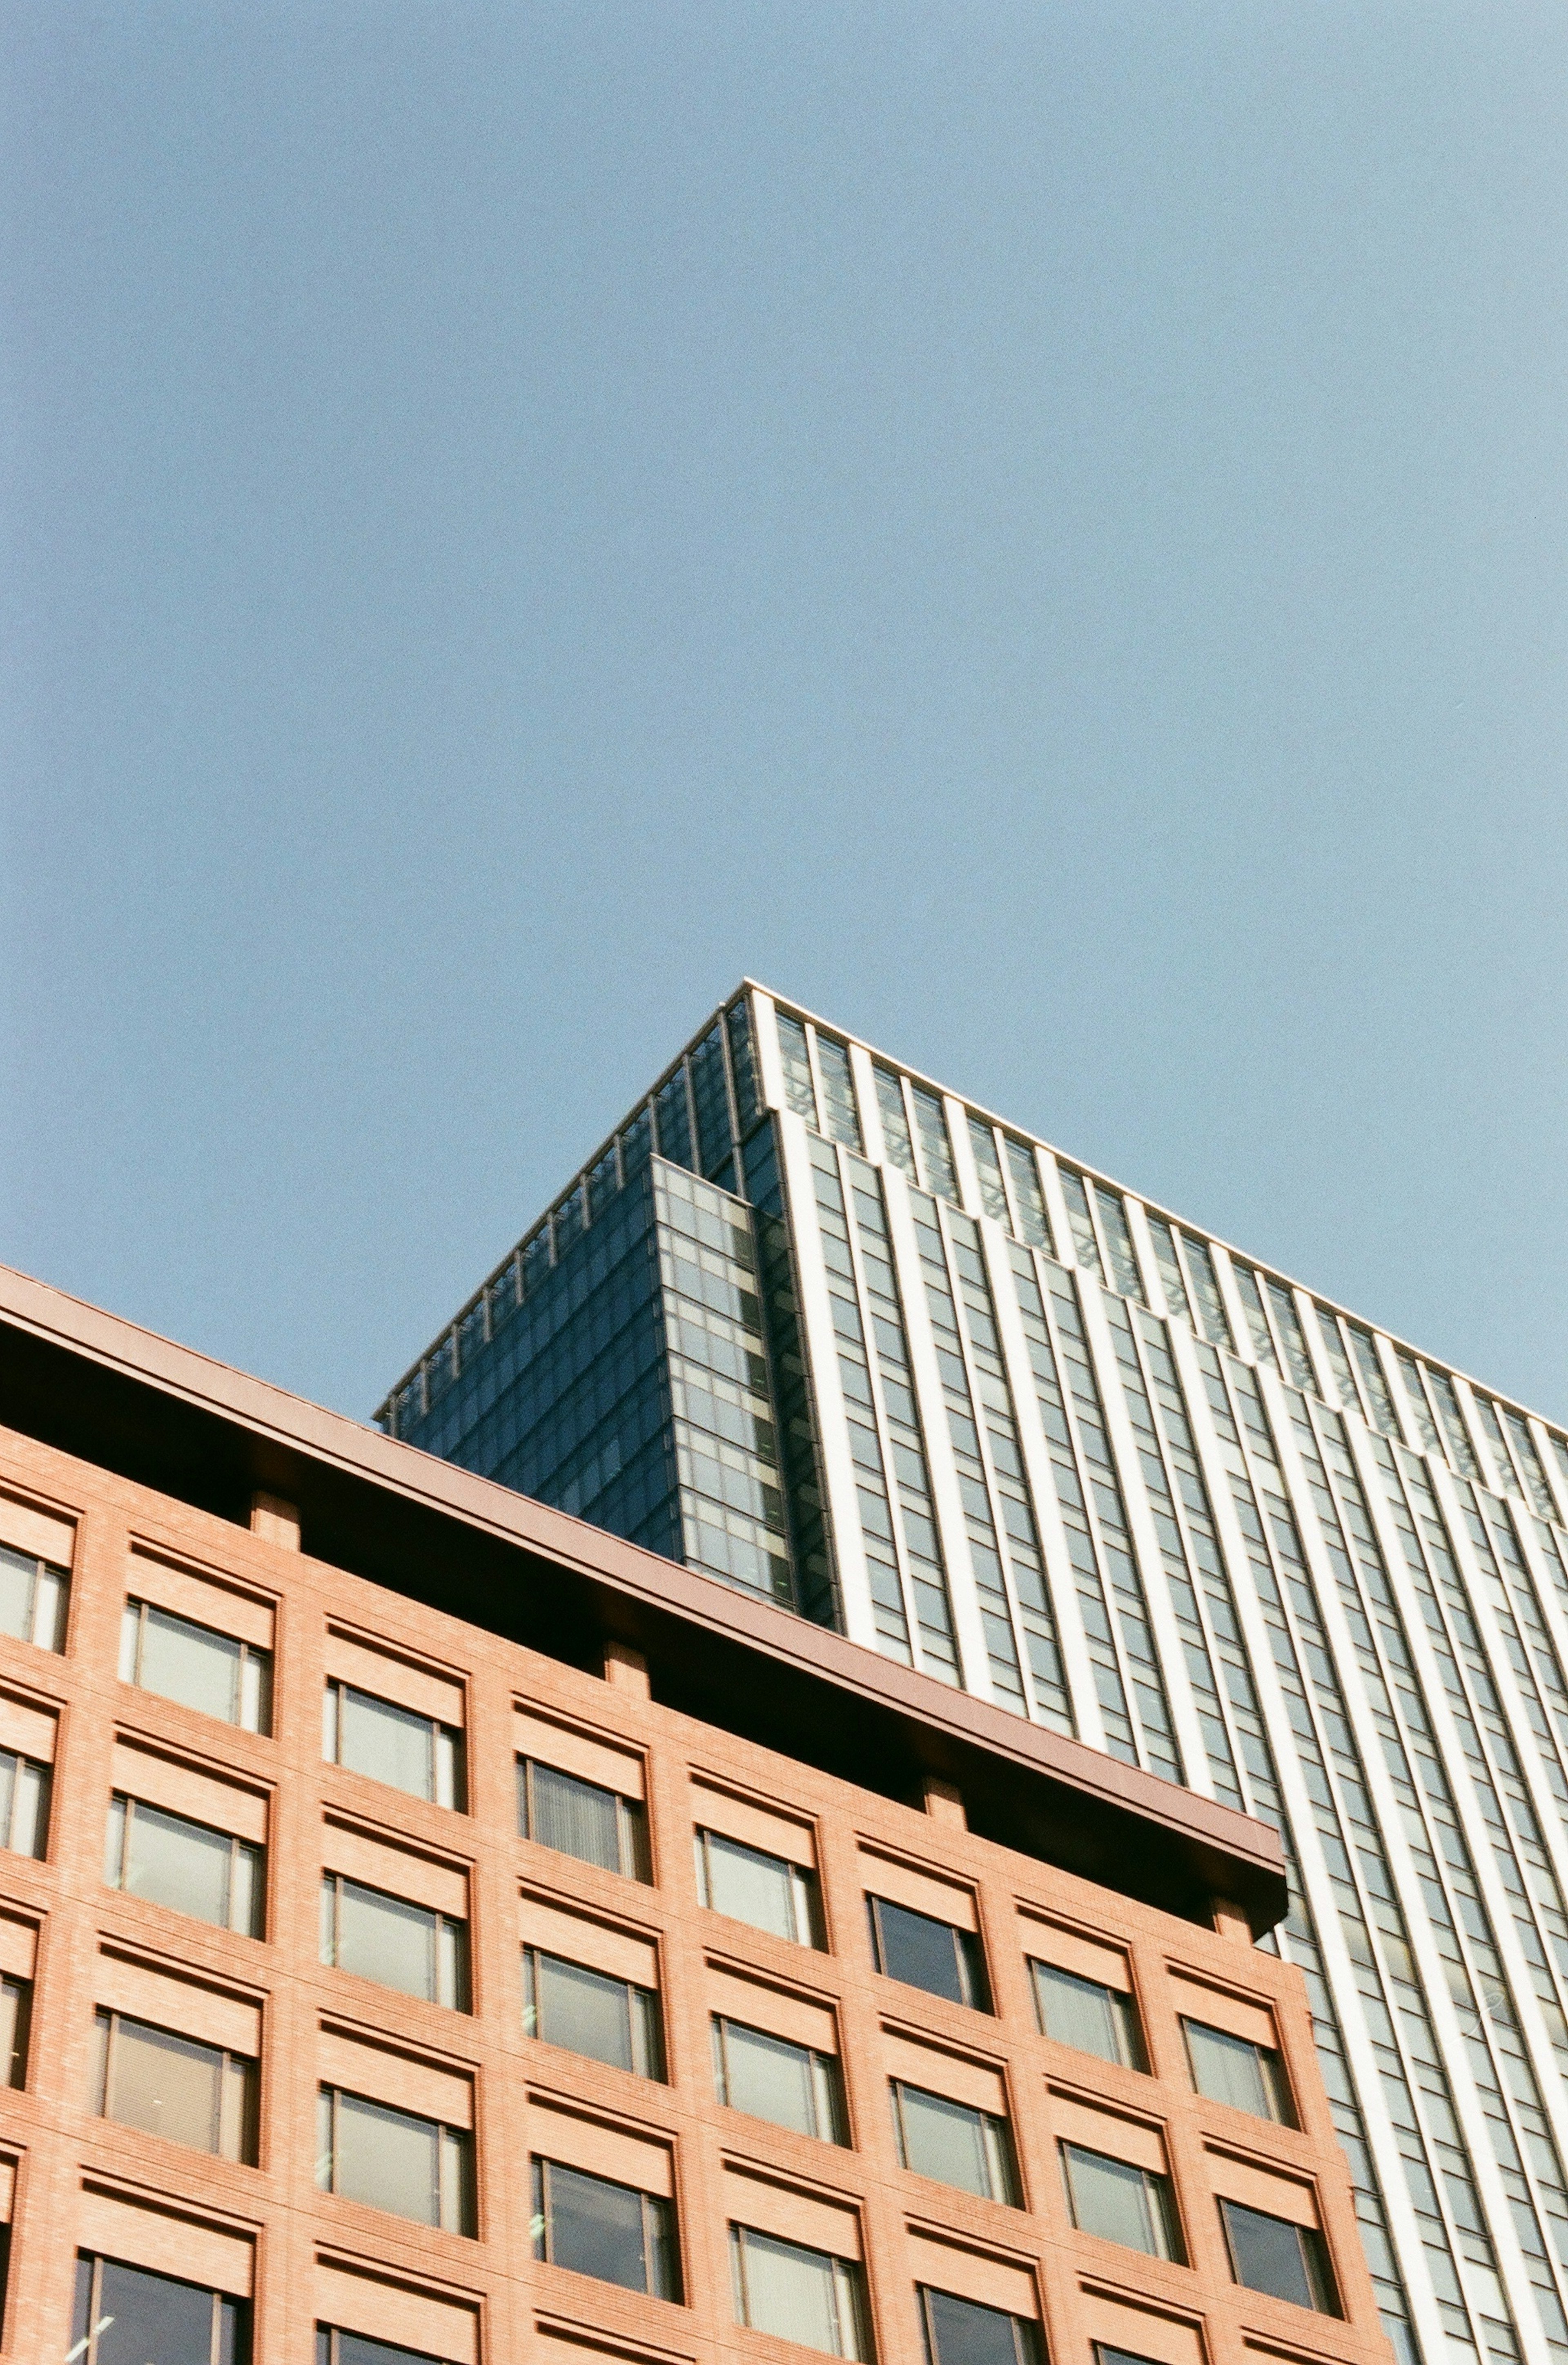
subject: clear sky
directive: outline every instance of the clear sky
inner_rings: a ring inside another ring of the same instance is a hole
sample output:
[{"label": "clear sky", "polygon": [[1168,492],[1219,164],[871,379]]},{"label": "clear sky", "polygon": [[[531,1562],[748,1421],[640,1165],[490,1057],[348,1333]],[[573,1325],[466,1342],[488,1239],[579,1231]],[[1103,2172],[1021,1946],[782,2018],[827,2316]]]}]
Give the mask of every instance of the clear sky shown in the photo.
[{"label": "clear sky", "polygon": [[1523,0],[631,0],[592,5],[3,0],[2,974],[0,1259],[362,1416],[723,993],[747,970],[1556,1418],[1568,1417],[1568,831],[1564,658],[1568,629],[1568,11]]}]

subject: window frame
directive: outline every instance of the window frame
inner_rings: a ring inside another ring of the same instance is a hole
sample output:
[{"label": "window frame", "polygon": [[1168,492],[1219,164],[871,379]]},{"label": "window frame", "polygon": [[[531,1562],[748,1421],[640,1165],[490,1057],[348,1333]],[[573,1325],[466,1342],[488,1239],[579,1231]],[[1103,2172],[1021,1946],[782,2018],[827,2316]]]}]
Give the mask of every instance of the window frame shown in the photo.
[{"label": "window frame", "polygon": [[[1216,2198],[1226,2256],[1233,2280],[1238,2288],[1341,2321],[1345,2315],[1326,2237],[1321,2228],[1266,2212],[1220,2194]],[[1271,2225],[1288,2228],[1296,2237],[1303,2279],[1312,2297],[1305,2302],[1264,2285],[1246,2281],[1240,2274],[1230,2214],[1232,2210]]]},{"label": "window frame", "polygon": [[[475,2140],[472,2131],[322,2080],[318,2087],[317,2189],[404,2223],[478,2238]],[[435,2131],[437,2138],[437,2215],[434,2222],[340,2190],[337,2180],[342,2149],[339,2133],[342,2102],[348,2101]]]},{"label": "window frame", "polygon": [[[521,1837],[576,1862],[585,1863],[645,1885],[654,1885],[645,1802],[520,1751],[515,1754],[518,1831]],[[533,1802],[535,1768],[614,1800],[618,1862],[613,1866],[602,1865],[598,1857],[578,1855],[538,1836],[535,1827],[537,1817]]]},{"label": "window frame", "polygon": [[[820,1882],[815,1869],[706,1825],[693,1824],[694,1855],[699,1902],[703,1908],[741,1922],[743,1926],[820,1952],[827,1951]],[[789,1935],[733,1911],[715,1900],[711,1844],[716,1841],[722,1849],[733,1850],[761,1864],[783,1867],[794,1931]]]},{"label": "window frame", "polygon": [[[1009,2118],[921,2086],[907,2078],[890,2077],[888,2081],[898,2157],[905,2171],[982,2199],[1017,2209],[1023,2206],[1021,2178],[1017,2154]],[[974,2187],[913,2163],[909,2156],[909,2135],[905,2101],[906,2094],[935,2102],[978,2124],[980,2156],[985,2164],[986,2190],[976,2193]]]},{"label": "window frame", "polygon": [[[0,1848],[39,1862],[47,1861],[50,1843],[52,1799],[52,1765],[17,1750],[0,1749],[0,1783],[6,1779],[4,1769],[9,1765],[9,1788],[0,1836]],[[18,1837],[27,1835],[25,1818],[30,1819],[32,1845],[17,1845]]]},{"label": "window frame", "polygon": [[[0,1976],[0,2014],[4,2012],[6,2000],[14,1995],[16,2002],[8,2051],[8,2074],[0,2078],[0,2084],[13,2090],[25,2090],[27,2086],[34,1988],[34,1979],[7,1972]],[[6,2066],[6,2050],[0,2050],[0,2068]]]},{"label": "window frame", "polygon": [[[656,2083],[667,2083],[664,2040],[662,2001],[659,1990],[556,1953],[531,1941],[521,1945],[523,1981],[523,2024],[525,2036],[572,2053],[576,2058],[591,2059]],[[600,2055],[584,2053],[542,2028],[543,2002],[539,1981],[540,1961],[558,1964],[622,1990],[625,1995],[629,2064],[612,2063]]]},{"label": "window frame", "polygon": [[[207,2156],[253,2167],[258,2163],[260,2059],[173,2030],[114,2007],[98,2006],[94,2012],[97,2055],[95,2071],[96,2113],[110,2124],[170,2142]],[[215,2078],[214,2141],[206,2145],[186,2143],[179,2136],[165,2135],[114,2113],[109,2107],[120,2050],[128,2030],[169,2039],[213,2057]]]},{"label": "window frame", "polygon": [[[1128,1990],[1119,1990],[1107,1981],[1098,1981],[1039,1956],[1025,1956],[1031,1970],[1031,1989],[1039,2033],[1052,2042],[1083,2055],[1148,2076],[1148,2058],[1137,1997]],[[1040,1975],[1071,1983],[1082,1989],[1096,1990],[1109,2001],[1111,2023],[1118,2047],[1114,2054],[1095,2053],[1055,2034],[1049,2027]]]},{"label": "window frame", "polygon": [[69,1568],[19,1550],[14,1545],[0,1543],[0,1566],[8,1567],[19,1575],[28,1571],[28,1591],[23,1624],[19,1631],[0,1625],[0,1633],[59,1655],[64,1651],[71,1595],[71,1573]]},{"label": "window frame", "polygon": [[[846,2086],[840,2058],[716,2010],[710,2013],[710,2030],[715,2093],[721,2106],[769,2125],[776,2125],[840,2147],[851,2147]],[[733,2100],[729,2057],[729,2032],[734,2029],[804,2056],[808,2066],[807,2089],[811,2097],[813,2125],[808,2129],[791,2129],[787,2123],[750,2110]]]},{"label": "window frame", "polygon": [[[874,1966],[879,1974],[922,1993],[994,2017],[994,2008],[982,1941],[980,1934],[868,1889],[864,1892],[867,1903]],[[899,1973],[889,1969],[880,1916],[883,1906],[946,1931],[952,1935],[955,1968],[959,1993],[957,1997],[902,1978]]]},{"label": "window frame", "polygon": [[962,2360],[942,2358],[933,2324],[930,2302],[935,2298],[956,2300],[960,2305],[980,2308],[1008,2324],[1012,2329],[1015,2365],[1042,2365],[1043,2348],[1037,2320],[1020,2316],[1011,2311],[994,2307],[919,2282],[915,2286],[926,2365],[962,2365]]},{"label": "window frame", "polygon": [[106,2327],[101,2297],[104,2268],[124,2267],[154,2281],[205,2293],[211,2303],[211,2357],[216,2360],[225,2354],[222,2336],[224,2311],[231,2311],[234,2331],[229,2352],[235,2365],[250,2365],[252,2348],[252,2313],[249,2300],[185,2278],[166,2275],[156,2270],[81,2247],[75,2253],[76,2270],[73,2315],[73,2339],[80,2345],[71,2351],[75,2365],[97,2365],[99,2337]]},{"label": "window frame", "polygon": [[[234,1833],[120,1790],[111,1792],[106,1836],[105,1884],[123,1895],[137,1896],[164,1911],[179,1912],[207,1926],[265,1942],[267,1922],[267,1844],[245,1841]],[[220,1922],[147,1896],[127,1885],[125,1874],[129,1858],[136,1813],[139,1809],[189,1829],[225,1840],[230,1850],[227,1893],[228,1919]],[[247,1882],[235,1880],[236,1870],[248,1865],[252,1906],[252,1927],[234,1920],[235,1905]],[[111,1855],[118,1857],[118,1875],[109,1870]]]},{"label": "window frame", "polygon": [[[1157,2171],[1067,2138],[1058,2138],[1070,2219],[1076,2230],[1093,2239],[1108,2241],[1141,2255],[1157,2258],[1174,2265],[1189,2263],[1173,2180],[1168,2169]],[[1117,2236],[1104,2234],[1081,2221],[1072,2169],[1074,2157],[1114,2169],[1126,2177],[1141,2179],[1148,2219],[1157,2239],[1152,2247],[1123,2243]],[[1166,2247],[1159,2247],[1162,2236]]]},{"label": "window frame", "polygon": [[802,2259],[827,2262],[834,2331],[839,2344],[828,2351],[812,2347],[812,2353],[832,2356],[862,2365],[872,2354],[864,2270],[859,2261],[732,2220],[727,2230],[734,2319],[744,2328],[758,2330],[766,2338],[794,2339],[798,2337],[754,2324],[751,2314],[747,2261],[748,2237],[796,2254]]},{"label": "window frame", "polygon": [[[465,2014],[473,2013],[469,1922],[349,1876],[323,1868],[320,1897],[319,1959],[324,1967],[343,1971],[345,1976],[365,1978],[393,1993],[402,1994]],[[354,1889],[368,1897],[383,1899],[409,1912],[428,1915],[433,1927],[432,1991],[425,1995],[375,1978],[373,1973],[350,1968],[339,1959],[343,1942],[344,1889]]]},{"label": "window frame", "polygon": [[[641,2285],[619,2282],[604,2277],[588,2278],[607,2282],[609,2287],[638,2292],[642,2295],[680,2303],[685,2289],[675,2202],[640,2187],[537,2154],[531,2156],[532,2225],[533,2257],[539,2263],[560,2264],[553,2256],[554,2236],[553,2177],[556,2170],[595,2185],[635,2196],[641,2206],[640,2223],[644,2281]],[[561,2270],[581,2274],[587,2270],[563,2266]]]},{"label": "window frame", "polygon": [[[1179,2015],[1186,2059],[1194,2091],[1204,2099],[1270,2123],[1298,2130],[1300,2123],[1282,2053],[1278,2046],[1271,2047],[1184,2013]],[[1194,2032],[1252,2055],[1267,2106],[1260,2112],[1209,2090],[1201,2081],[1192,2039]]]},{"label": "window frame", "polygon": [[[141,1596],[128,1593],[122,1611],[119,1679],[159,1698],[262,1737],[272,1737],[273,1652]],[[162,1619],[196,1637],[208,1637],[232,1647],[238,1655],[234,1661],[233,1713],[226,1716],[215,1709],[198,1708],[145,1682],[142,1674],[149,1617]],[[254,1709],[254,1722],[247,1712]]]},{"label": "window frame", "polygon": [[[466,1777],[465,1735],[463,1730],[344,1678],[329,1675],[324,1679],[322,1747],[324,1762],[388,1788],[451,1811],[466,1813]],[[411,1789],[348,1762],[342,1754],[344,1731],[343,1702],[347,1694],[376,1709],[427,1727],[431,1735],[431,1786],[428,1791]]]}]

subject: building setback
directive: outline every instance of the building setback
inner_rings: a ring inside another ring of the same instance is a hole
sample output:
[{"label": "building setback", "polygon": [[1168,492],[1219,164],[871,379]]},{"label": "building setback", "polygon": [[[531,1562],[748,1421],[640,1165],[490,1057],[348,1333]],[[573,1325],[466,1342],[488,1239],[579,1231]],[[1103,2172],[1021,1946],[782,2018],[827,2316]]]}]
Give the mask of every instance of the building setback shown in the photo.
[{"label": "building setback", "polygon": [[5,2355],[103,2365],[788,2365],[810,2352],[933,2365],[1377,2365],[1386,2355],[1299,1971],[1262,1944],[1287,1899],[1276,1835],[1241,1814],[870,1653],[796,1616],[0,1271],[0,2182]]},{"label": "building setback", "polygon": [[559,1505],[1053,1732],[1276,1826],[1285,1843],[1293,1896],[1274,1945],[1306,1974],[1321,2057],[1386,2328],[1402,2359],[1568,2359],[1568,1439],[1532,1415],[750,982],[715,1016],[386,1400],[377,1418],[396,1436]]}]

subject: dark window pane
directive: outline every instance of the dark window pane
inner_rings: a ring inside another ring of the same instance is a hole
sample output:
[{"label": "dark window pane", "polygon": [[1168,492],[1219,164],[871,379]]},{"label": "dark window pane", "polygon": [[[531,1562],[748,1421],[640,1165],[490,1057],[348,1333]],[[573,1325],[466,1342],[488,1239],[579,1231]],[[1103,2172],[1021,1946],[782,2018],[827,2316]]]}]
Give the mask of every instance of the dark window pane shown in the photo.
[{"label": "dark window pane", "polygon": [[926,2289],[922,2294],[930,2365],[1033,2365],[1037,2353],[1031,2327],[1009,2314],[947,2293]]},{"label": "dark window pane", "polygon": [[1220,2201],[1220,2208],[1237,2281],[1244,2286],[1322,2313],[1338,2314],[1319,2234],[1232,2201]]},{"label": "dark window pane", "polygon": [[879,1967],[886,1976],[962,2004],[986,2008],[978,1941],[948,1923],[886,1900],[868,1898]]},{"label": "dark window pane", "polygon": [[[210,2290],[112,2260],[103,2260],[96,2299],[97,2337],[94,2352],[95,2365],[211,2365],[216,2298]],[[92,2330],[93,2298],[91,2261],[79,2264],[77,2338],[85,2338]]]},{"label": "dark window pane", "polygon": [[360,2335],[340,2331],[330,2336],[332,2346],[329,2353],[330,2365],[440,2365],[440,2361],[427,2352],[418,2352],[404,2347],[371,2339]]},{"label": "dark window pane", "polygon": [[644,2236],[644,2197],[638,2191],[553,2163],[546,2170],[549,2258],[554,2265],[641,2292],[648,2288]]}]

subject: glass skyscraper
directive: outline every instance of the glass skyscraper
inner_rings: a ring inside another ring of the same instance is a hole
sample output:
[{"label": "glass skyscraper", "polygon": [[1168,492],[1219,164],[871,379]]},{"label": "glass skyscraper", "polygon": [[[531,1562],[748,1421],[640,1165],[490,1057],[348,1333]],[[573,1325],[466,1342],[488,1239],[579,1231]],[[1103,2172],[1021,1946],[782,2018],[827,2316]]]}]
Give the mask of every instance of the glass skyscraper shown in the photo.
[{"label": "glass skyscraper", "polygon": [[837,1629],[855,1641],[1279,1826],[1292,1867],[1292,1912],[1274,1943],[1304,1973],[1386,2326],[1401,2359],[1568,2359],[1568,1440],[1562,1431],[749,982],[712,1020],[389,1396],[377,1418],[394,1434]]}]

